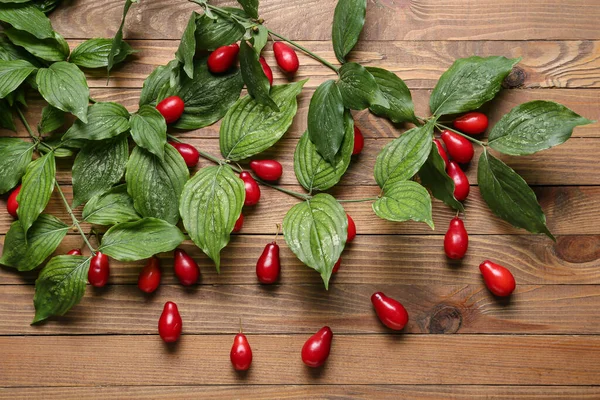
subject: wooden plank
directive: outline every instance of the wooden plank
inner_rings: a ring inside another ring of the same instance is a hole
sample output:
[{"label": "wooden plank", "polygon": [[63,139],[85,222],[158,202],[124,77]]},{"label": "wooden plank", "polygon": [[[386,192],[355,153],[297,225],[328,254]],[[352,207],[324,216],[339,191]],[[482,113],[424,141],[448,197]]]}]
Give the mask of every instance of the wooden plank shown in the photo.
[{"label": "wooden plank", "polygon": [[405,384],[600,385],[600,336],[570,336],[424,335],[336,335],[333,340],[331,355],[323,369],[314,370],[306,367],[300,360],[300,350],[308,335],[249,335],[254,355],[253,368],[246,374],[238,375],[230,365],[229,354],[233,335],[187,335],[173,346],[166,346],[157,336],[116,336],[0,337],[0,352],[3,361],[0,365],[0,386],[86,386],[109,385],[142,386],[146,385],[265,384]]},{"label": "wooden plank", "polygon": [[[549,229],[556,235],[591,235],[600,234],[600,186],[577,186],[575,187],[538,187],[534,190],[547,217]],[[260,203],[256,206],[244,210],[245,220],[243,234],[275,234],[277,223],[281,223],[286,213],[299,200],[274,190],[263,188]],[[345,203],[344,207],[357,223],[358,234],[432,234],[431,229],[426,224],[412,222],[396,223],[379,219],[374,215],[370,201],[363,203]],[[465,221],[468,231],[472,234],[527,234],[524,230],[515,228],[493,215],[481,197],[477,187],[472,187],[470,195],[466,202],[466,214]],[[379,193],[379,187],[369,187],[357,186],[351,190],[341,187],[330,192],[338,199],[355,199],[376,197]],[[434,200],[433,205],[434,222],[437,228],[434,234],[444,234],[450,220],[456,213],[440,201]],[[46,211],[70,224],[70,219],[57,193],[53,193]],[[4,212],[0,212],[0,233],[6,233],[13,221],[12,217]],[[72,197],[72,188],[64,185],[63,189],[69,201]],[[0,210],[5,210],[7,195],[0,197]],[[81,206],[75,210],[76,217],[81,218]],[[83,229],[88,233],[90,225],[84,224]],[[290,188],[300,190],[296,187]]]},{"label": "wooden plank", "polygon": [[70,400],[91,399],[114,400],[128,399],[151,400],[176,399],[185,400],[201,397],[219,400],[242,399],[249,400],[276,399],[288,400],[346,398],[361,400],[379,399],[384,400],[410,399],[419,400],[437,400],[442,398],[448,400],[505,400],[509,398],[516,398],[526,400],[538,400],[551,398],[555,400],[596,400],[600,395],[600,388],[591,386],[499,386],[495,385],[483,386],[453,385],[268,385],[262,386],[249,385],[245,386],[140,386],[96,387],[84,388],[71,387],[43,388],[36,387],[22,388],[0,388],[0,400],[26,400],[34,398],[43,398],[47,400]]},{"label": "wooden plank", "polygon": [[159,291],[151,296],[146,296],[134,285],[114,285],[102,290],[88,290],[82,302],[65,315],[38,326],[30,326],[34,313],[32,287],[20,285],[4,286],[0,294],[0,335],[56,335],[157,334],[156,325],[165,301],[172,301],[176,303],[182,316],[185,334],[234,334],[239,328],[240,317],[246,334],[310,334],[315,326],[329,325],[335,333],[344,334],[391,333],[377,319],[370,300],[371,294],[381,291],[401,302],[411,317],[403,333],[408,334],[432,333],[437,334],[600,334],[600,319],[589,318],[600,306],[600,285],[519,285],[509,300],[495,298],[484,286],[481,280],[477,285],[435,285],[423,280],[419,285],[397,284],[367,284],[349,285],[336,283],[326,292],[322,284],[261,286],[257,283],[249,285],[212,285],[189,290],[178,285],[162,285]]},{"label": "wooden plank", "polygon": [[[500,262],[512,271],[519,284],[539,285],[570,284],[600,284],[600,235],[582,236],[575,235],[558,236],[556,244],[542,236],[506,236],[470,235],[469,251],[462,262],[448,260],[442,250],[443,236],[405,236],[383,235],[373,236],[359,234],[342,255],[343,262],[340,272],[333,279],[334,284],[387,284],[391,283],[422,285],[426,282],[439,285],[481,285],[481,276],[477,266],[486,258]],[[201,285],[239,285],[256,284],[255,265],[266,244],[273,240],[273,236],[253,235],[236,235],[222,255],[221,273],[217,274],[213,264],[192,242],[186,242],[181,246],[199,263],[202,273]],[[287,247],[284,241],[280,239],[282,271],[280,285],[322,284],[319,274],[302,264]],[[135,285],[144,261],[125,263],[111,260],[111,284]],[[17,284],[33,284],[38,272],[19,273],[9,268],[0,267],[0,285]],[[163,284],[178,283],[172,273],[173,260],[171,254],[160,254],[163,271]],[[79,236],[69,235],[58,248],[57,254],[64,254],[71,249],[80,247],[82,242]],[[0,242],[4,242],[4,237],[0,235]],[[363,230],[359,224],[359,233]]]},{"label": "wooden plank", "polygon": [[[593,1],[569,0],[536,0],[525,3],[514,0],[507,0],[501,4],[492,0],[480,0],[476,2],[464,0],[414,0],[410,1],[386,1],[369,3],[363,40],[469,40],[600,39],[596,23],[600,16],[600,12]],[[328,40],[331,36],[331,23],[336,0],[269,0],[261,2],[260,12],[270,29],[293,39]],[[101,5],[91,0],[84,0],[72,5],[61,6],[52,15],[53,27],[67,38],[105,37],[114,35],[121,18],[123,3],[117,0],[104,1]],[[141,3],[133,6],[126,24],[125,37],[130,38],[179,39],[192,10],[201,11],[199,6],[182,1],[178,2]],[[215,1],[219,5],[238,5],[232,1]]]}]

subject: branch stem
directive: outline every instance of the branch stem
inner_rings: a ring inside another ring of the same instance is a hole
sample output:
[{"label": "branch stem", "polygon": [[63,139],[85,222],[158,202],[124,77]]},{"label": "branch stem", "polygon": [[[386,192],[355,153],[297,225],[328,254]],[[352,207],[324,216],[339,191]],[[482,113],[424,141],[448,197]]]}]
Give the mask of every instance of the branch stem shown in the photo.
[{"label": "branch stem", "polygon": [[461,132],[449,127],[445,125],[436,123],[436,127],[441,128],[444,130],[448,130],[461,136],[467,139],[472,142],[484,147],[486,147],[487,143],[480,141],[469,136]]},{"label": "branch stem", "polygon": [[26,129],[29,135],[34,141],[36,144],[40,142],[39,138],[35,136],[32,129],[29,124],[20,108],[19,107],[15,107],[19,116],[19,117]]},{"label": "branch stem", "polygon": [[376,201],[380,198],[378,197],[370,197],[372,198],[354,199],[350,199],[346,200],[342,199],[343,200],[338,200],[338,202],[343,203],[356,203],[374,201]]},{"label": "branch stem", "polygon": [[72,210],[58,182],[55,182],[55,186],[60,195],[66,209],[72,220],[74,226],[75,226],[82,237],[84,242],[90,250],[93,256],[97,252],[88,240]]},{"label": "branch stem", "polygon": [[268,31],[271,35],[276,37],[283,41],[288,43],[297,48],[319,62],[333,70],[336,74],[339,73],[339,68],[335,66],[326,60],[309,50],[297,43],[272,31],[269,29]]}]

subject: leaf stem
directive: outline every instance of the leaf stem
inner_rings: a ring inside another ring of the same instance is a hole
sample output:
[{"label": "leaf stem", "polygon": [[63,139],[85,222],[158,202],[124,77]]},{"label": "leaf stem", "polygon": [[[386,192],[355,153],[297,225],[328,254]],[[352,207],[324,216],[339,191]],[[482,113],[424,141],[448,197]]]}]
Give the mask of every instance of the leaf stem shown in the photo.
[{"label": "leaf stem", "polygon": [[268,32],[272,35],[292,45],[321,63],[326,66],[333,70],[336,74],[339,73],[339,68],[335,66],[326,60],[314,53],[297,43],[278,34],[268,29]]},{"label": "leaf stem", "polygon": [[82,237],[84,242],[91,251],[92,255],[95,255],[96,251],[92,245],[91,245],[82,229],[81,228],[79,222],[75,216],[58,182],[55,182],[55,186],[57,189],[68,213],[70,216],[74,225]]},{"label": "leaf stem", "polygon": [[343,200],[345,199],[338,200],[338,202],[343,203],[356,203],[374,201],[376,201],[380,198],[378,197],[372,197],[370,198],[357,199],[353,199]]},{"label": "leaf stem", "polygon": [[26,129],[30,137],[34,140],[35,144],[39,143],[40,141],[39,137],[36,137],[32,129],[29,124],[24,115],[19,107],[15,107],[19,116],[19,117]]},{"label": "leaf stem", "polygon": [[461,132],[449,127],[445,125],[436,123],[436,127],[439,128],[443,128],[444,130],[448,130],[453,132],[467,139],[472,142],[484,147],[486,147],[487,143],[480,141],[469,136]]}]

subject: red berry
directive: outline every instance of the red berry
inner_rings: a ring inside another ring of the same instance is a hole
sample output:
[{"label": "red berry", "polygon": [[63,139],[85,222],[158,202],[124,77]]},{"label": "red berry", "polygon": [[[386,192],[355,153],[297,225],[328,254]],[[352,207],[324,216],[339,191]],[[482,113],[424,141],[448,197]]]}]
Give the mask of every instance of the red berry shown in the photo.
[{"label": "red berry", "polygon": [[234,226],[233,231],[234,233],[240,232],[243,226],[244,220],[244,216],[245,215],[241,214],[240,215]]},{"label": "red berry", "polygon": [[447,169],[447,173],[454,182],[455,186],[454,193],[455,198],[460,201],[464,201],[468,197],[470,190],[470,185],[467,177],[457,163],[452,160],[448,165]]},{"label": "red berry", "polygon": [[455,128],[465,133],[473,135],[477,135],[485,132],[488,127],[489,122],[488,118],[485,114],[478,112],[470,112],[456,119],[453,124]]},{"label": "red berry", "polygon": [[361,153],[364,147],[364,137],[362,133],[358,127],[354,126],[354,145],[352,155],[357,155]]},{"label": "red berry", "polygon": [[494,263],[488,260],[481,263],[479,267],[484,279],[485,283],[488,288],[494,295],[502,297],[509,296],[514,291],[516,284],[514,277],[508,269],[500,265]]},{"label": "red berry", "polygon": [[17,212],[18,206],[17,197],[21,189],[21,185],[20,185],[15,189],[13,190],[9,196],[7,203],[7,210],[10,215],[14,218],[18,218]]},{"label": "red berry", "polygon": [[98,251],[95,256],[91,259],[90,266],[88,272],[88,280],[91,285],[97,287],[101,287],[105,286],[108,281],[110,273],[109,261],[108,256]]},{"label": "red berry", "polygon": [[347,216],[348,224],[347,243],[351,242],[355,239],[356,235],[356,226],[353,220],[348,213]]},{"label": "red berry", "polygon": [[182,320],[176,304],[169,301],[165,303],[163,311],[158,322],[158,328],[159,334],[163,341],[167,343],[176,342],[180,337],[182,330]]},{"label": "red berry", "polygon": [[281,177],[283,172],[283,168],[281,164],[277,161],[273,160],[255,160],[250,162],[250,167],[255,173],[259,178],[268,181],[276,181]]},{"label": "red berry", "polygon": [[249,369],[251,365],[252,361],[252,351],[248,341],[246,337],[243,333],[239,333],[235,336],[233,345],[231,349],[230,355],[230,359],[233,366],[235,370],[240,371],[245,371]]},{"label": "red berry", "polygon": [[408,321],[409,316],[403,305],[399,302],[386,296],[381,292],[376,292],[371,297],[372,304],[373,304],[377,315],[381,322],[389,328],[395,330],[400,330],[404,328]]},{"label": "red berry", "polygon": [[162,273],[160,267],[160,260],[156,256],[152,256],[148,261],[144,268],[140,272],[138,280],[138,285],[139,289],[146,293],[151,293],[155,291],[159,286],[161,281],[161,277]]},{"label": "red berry", "polygon": [[74,249],[70,250],[67,254],[68,255],[81,256],[82,254],[82,253],[80,249]]},{"label": "red berry", "polygon": [[275,241],[271,243],[267,244],[256,264],[256,273],[260,282],[264,284],[272,284],[278,280],[280,272],[280,265],[279,246]]},{"label": "red berry", "polygon": [[184,250],[180,249],[175,249],[174,254],[174,272],[181,284],[185,286],[190,286],[198,282],[200,275],[200,270],[198,265]]},{"label": "red berry", "polygon": [[271,86],[273,85],[273,73],[270,67],[264,58],[265,57],[260,57],[260,59],[259,60],[262,66],[264,74],[265,74],[268,79]]},{"label": "red berry", "polygon": [[286,44],[282,42],[275,42],[273,45],[273,49],[276,60],[277,63],[282,70],[288,73],[294,73],[298,70],[299,66],[299,61],[296,53],[291,47]]},{"label": "red berry", "polygon": [[447,232],[444,239],[444,249],[447,256],[452,259],[462,259],[466,254],[468,247],[468,235],[463,222],[460,218],[456,217],[451,220],[451,221]]},{"label": "red berry", "polygon": [[245,190],[246,194],[244,204],[246,206],[251,206],[255,205],[259,202],[261,194],[260,188],[255,180],[250,173],[244,171],[244,172],[240,173],[240,177],[244,182]]},{"label": "red berry", "polygon": [[303,346],[301,354],[303,362],[310,367],[316,368],[322,366],[329,356],[333,335],[331,329],[327,326],[325,326],[307,340]]},{"label": "red berry", "polygon": [[438,152],[444,161],[445,168],[447,168],[449,161],[448,155],[447,154],[442,144],[438,139],[434,139],[434,143],[437,148]]},{"label": "red berry", "polygon": [[472,159],[474,155],[474,151],[472,143],[467,139],[455,133],[448,130],[445,130],[441,133],[441,137],[451,158],[460,164],[464,164],[469,163]]},{"label": "red berry", "polygon": [[180,118],[184,111],[185,106],[183,101],[180,97],[176,96],[172,96],[167,98],[166,98],[159,103],[156,108],[165,119],[167,125],[176,121]]},{"label": "red berry", "polygon": [[341,265],[341,263],[342,259],[340,258],[335,264],[333,268],[332,273],[337,273]]},{"label": "red berry", "polygon": [[211,53],[209,57],[207,62],[209,70],[213,73],[216,74],[224,73],[225,72],[232,68],[236,61],[239,51],[239,45],[234,43],[228,46],[223,46],[218,48]]},{"label": "red berry", "polygon": [[175,142],[169,142],[169,144],[175,148],[180,154],[183,158],[188,168],[193,168],[198,164],[200,155],[198,151],[195,147],[185,143]]}]

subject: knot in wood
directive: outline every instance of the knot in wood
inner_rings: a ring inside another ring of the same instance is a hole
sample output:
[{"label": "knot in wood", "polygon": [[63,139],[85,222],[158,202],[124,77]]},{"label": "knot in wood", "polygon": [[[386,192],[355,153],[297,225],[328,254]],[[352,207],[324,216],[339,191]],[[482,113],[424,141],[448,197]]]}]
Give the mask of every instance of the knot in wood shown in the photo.
[{"label": "knot in wood", "polygon": [[509,89],[516,88],[523,86],[527,76],[524,70],[516,65],[511,71],[507,77],[503,80],[502,86]]},{"label": "knot in wood", "polygon": [[434,309],[429,322],[429,333],[436,334],[445,334],[458,332],[462,324],[462,315],[459,309],[452,305],[440,304]]},{"label": "knot in wood", "polygon": [[584,236],[563,236],[558,238],[555,247],[555,254],[562,260],[573,263],[581,263],[592,262],[600,259],[600,235]]}]

